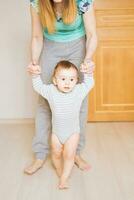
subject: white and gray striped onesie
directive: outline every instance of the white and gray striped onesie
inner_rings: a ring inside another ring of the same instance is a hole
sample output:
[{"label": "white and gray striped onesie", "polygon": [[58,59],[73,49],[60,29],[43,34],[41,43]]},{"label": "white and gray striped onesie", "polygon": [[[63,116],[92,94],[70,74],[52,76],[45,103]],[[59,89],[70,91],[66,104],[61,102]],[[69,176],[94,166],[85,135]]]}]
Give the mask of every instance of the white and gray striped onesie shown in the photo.
[{"label": "white and gray striped onesie", "polygon": [[92,88],[94,84],[94,78],[86,74],[84,74],[84,79],[82,83],[77,84],[71,92],[67,93],[60,92],[54,84],[48,84],[50,85],[43,84],[43,83],[39,75],[35,76],[33,76],[32,80],[34,89],[41,95],[46,99],[48,100],[52,113],[52,133],[56,134],[59,140],[63,145],[72,134],[77,133],[79,134],[80,130],[79,123],[79,115],[80,109],[82,102]]}]

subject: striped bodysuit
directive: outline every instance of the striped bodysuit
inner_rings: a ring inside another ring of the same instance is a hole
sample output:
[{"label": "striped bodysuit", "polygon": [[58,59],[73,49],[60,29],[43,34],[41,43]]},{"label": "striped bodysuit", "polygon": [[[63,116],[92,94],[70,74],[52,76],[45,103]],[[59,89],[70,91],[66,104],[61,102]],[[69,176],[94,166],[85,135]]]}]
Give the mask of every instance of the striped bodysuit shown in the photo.
[{"label": "striped bodysuit", "polygon": [[54,84],[48,84],[50,85],[43,84],[42,79],[41,81],[40,75],[34,76],[33,76],[32,80],[33,86],[36,92],[43,96],[44,98],[48,100],[52,113],[52,133],[56,134],[56,135],[61,143],[64,144],[71,135],[75,133],[80,133],[79,119],[79,115],[80,109],[82,102],[92,88],[94,84],[94,78],[86,74],[84,74],[84,79],[82,83],[77,84],[71,92],[67,93],[60,92]]}]

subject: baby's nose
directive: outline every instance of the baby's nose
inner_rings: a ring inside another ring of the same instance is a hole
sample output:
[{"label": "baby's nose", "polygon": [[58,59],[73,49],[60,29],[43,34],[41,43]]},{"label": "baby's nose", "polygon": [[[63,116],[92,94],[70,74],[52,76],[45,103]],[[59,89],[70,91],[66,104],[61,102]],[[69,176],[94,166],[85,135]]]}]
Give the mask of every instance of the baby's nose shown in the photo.
[{"label": "baby's nose", "polygon": [[70,83],[67,79],[65,83],[66,85],[70,85],[68,84]]}]

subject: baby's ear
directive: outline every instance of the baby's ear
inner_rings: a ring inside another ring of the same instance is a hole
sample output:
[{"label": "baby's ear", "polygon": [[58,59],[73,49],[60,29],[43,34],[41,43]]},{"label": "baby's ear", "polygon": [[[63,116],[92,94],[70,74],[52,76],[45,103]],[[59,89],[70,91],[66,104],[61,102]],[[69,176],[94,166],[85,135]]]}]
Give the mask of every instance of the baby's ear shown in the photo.
[{"label": "baby's ear", "polygon": [[53,77],[52,80],[53,84],[56,85],[57,85],[57,82],[55,77]]}]

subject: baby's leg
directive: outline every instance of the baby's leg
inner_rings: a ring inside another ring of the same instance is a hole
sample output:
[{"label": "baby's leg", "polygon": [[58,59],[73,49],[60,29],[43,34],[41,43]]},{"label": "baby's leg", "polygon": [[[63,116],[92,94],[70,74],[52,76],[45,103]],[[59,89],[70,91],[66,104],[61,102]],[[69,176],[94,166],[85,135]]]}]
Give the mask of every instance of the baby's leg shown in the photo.
[{"label": "baby's leg", "polygon": [[62,162],[62,156],[63,146],[60,142],[58,138],[55,134],[52,134],[51,140],[52,154],[52,160],[58,176],[60,177],[62,173],[62,167],[63,169]]},{"label": "baby's leg", "polygon": [[59,189],[64,189],[68,187],[67,184],[68,179],[69,177],[74,164],[74,159],[76,154],[76,150],[79,140],[79,134],[73,134],[67,141],[64,145],[63,155],[64,163],[63,170],[60,180]]}]

